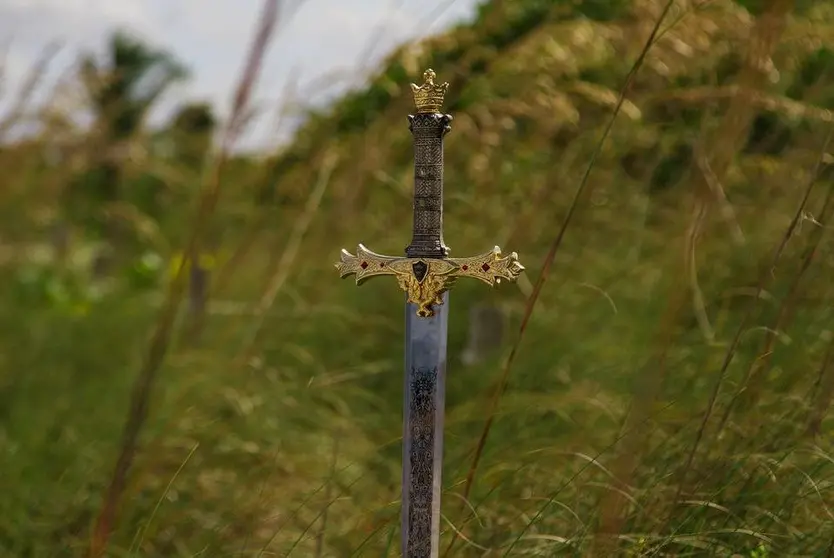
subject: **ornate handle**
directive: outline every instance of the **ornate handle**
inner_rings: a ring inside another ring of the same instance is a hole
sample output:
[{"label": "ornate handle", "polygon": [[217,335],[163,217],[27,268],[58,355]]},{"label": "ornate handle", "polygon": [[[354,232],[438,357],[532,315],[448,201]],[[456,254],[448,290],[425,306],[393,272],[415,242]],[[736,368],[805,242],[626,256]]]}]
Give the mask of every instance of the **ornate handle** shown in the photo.
[{"label": "ornate handle", "polygon": [[443,148],[443,138],[450,130],[451,115],[436,113],[419,113],[409,116],[409,127],[414,139],[414,168],[413,233],[411,243],[405,250],[408,257],[444,258],[449,254],[443,240]]}]

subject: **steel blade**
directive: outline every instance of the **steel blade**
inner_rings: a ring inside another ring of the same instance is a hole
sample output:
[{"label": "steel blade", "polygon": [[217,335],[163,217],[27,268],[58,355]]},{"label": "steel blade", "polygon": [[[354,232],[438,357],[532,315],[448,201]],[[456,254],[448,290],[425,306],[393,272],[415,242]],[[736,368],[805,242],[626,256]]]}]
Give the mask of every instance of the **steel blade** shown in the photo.
[{"label": "steel blade", "polygon": [[448,318],[448,292],[443,294],[443,304],[437,306],[434,315],[428,318],[416,316],[417,305],[406,303],[406,352],[405,365],[402,509],[402,552],[404,558],[437,558],[439,551],[441,485],[442,465]]}]

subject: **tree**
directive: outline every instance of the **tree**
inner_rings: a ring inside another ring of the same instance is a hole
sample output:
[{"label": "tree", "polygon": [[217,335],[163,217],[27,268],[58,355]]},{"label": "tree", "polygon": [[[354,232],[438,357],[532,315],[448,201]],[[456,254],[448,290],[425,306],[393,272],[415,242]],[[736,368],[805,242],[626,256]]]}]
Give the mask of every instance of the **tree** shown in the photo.
[{"label": "tree", "polygon": [[72,187],[71,196],[81,203],[93,218],[93,225],[110,245],[118,244],[123,235],[115,220],[105,218],[107,207],[123,198],[122,172],[124,159],[131,148],[131,141],[141,129],[145,119],[153,106],[173,84],[188,77],[187,69],[167,52],[150,46],[142,40],[123,31],[117,31],[110,37],[106,58],[100,61],[92,54],[83,55],[80,66],[81,76],[89,101],[94,123],[91,139],[96,155],[91,170],[80,177]]},{"label": "tree", "polygon": [[169,129],[174,149],[174,155],[178,160],[192,168],[199,168],[210,146],[211,141],[217,122],[211,106],[206,103],[191,103],[182,107],[174,117]]}]

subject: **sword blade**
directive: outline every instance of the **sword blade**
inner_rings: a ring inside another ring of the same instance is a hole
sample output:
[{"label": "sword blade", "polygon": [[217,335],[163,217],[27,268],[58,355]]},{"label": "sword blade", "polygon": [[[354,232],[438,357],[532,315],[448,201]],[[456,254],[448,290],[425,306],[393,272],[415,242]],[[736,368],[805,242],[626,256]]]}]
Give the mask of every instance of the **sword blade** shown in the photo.
[{"label": "sword blade", "polygon": [[437,558],[439,551],[441,484],[442,465],[448,318],[448,292],[443,294],[443,304],[435,307],[435,315],[428,318],[416,316],[417,305],[406,303],[406,341],[404,411],[402,509],[402,558]]}]

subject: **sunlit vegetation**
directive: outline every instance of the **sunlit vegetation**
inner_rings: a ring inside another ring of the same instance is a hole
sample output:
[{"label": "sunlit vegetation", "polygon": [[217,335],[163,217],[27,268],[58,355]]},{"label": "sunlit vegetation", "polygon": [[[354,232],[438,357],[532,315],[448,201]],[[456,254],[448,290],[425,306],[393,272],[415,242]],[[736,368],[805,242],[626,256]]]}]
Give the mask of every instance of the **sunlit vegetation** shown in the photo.
[{"label": "sunlit vegetation", "polygon": [[[491,292],[463,282],[452,292],[443,512],[445,556],[825,556],[834,552],[832,404],[834,393],[834,306],[832,108],[834,101],[834,6],[828,2],[672,0],[603,1],[491,0],[470,23],[393,52],[367,86],[308,116],[292,142],[277,153],[223,155],[211,142],[228,128],[197,99],[159,129],[147,125],[148,112],[171,85],[189,76],[180,60],[126,34],[115,34],[104,59],[84,56],[46,104],[1,116],[0,293],[0,556],[86,556],[131,418],[131,395],[167,340],[166,357],[149,386],[146,415],[107,542],[107,556],[398,556],[403,299],[394,282],[341,283],[332,267],[340,250],[361,242],[377,252],[400,253],[410,238],[412,152],[406,117],[412,105],[408,85],[430,66],[451,85],[447,106],[455,118],[446,143],[446,239],[456,257],[485,251],[496,244],[518,252],[528,271],[519,284]],[[507,316],[500,347],[474,347],[484,358],[461,362],[471,331],[470,308],[488,304]],[[516,335],[545,262],[567,218],[567,226],[523,336]],[[174,327],[164,328],[167,297],[179,298]],[[172,280],[198,225],[182,283]],[[26,122],[38,122],[38,132],[23,139],[12,131]],[[481,455],[474,451],[490,415],[495,415]],[[69,116],[83,110],[92,117],[83,127]],[[505,377],[505,357],[517,343],[517,354]]]}]

